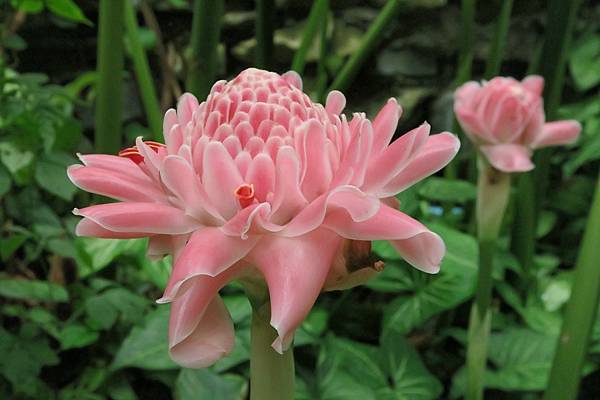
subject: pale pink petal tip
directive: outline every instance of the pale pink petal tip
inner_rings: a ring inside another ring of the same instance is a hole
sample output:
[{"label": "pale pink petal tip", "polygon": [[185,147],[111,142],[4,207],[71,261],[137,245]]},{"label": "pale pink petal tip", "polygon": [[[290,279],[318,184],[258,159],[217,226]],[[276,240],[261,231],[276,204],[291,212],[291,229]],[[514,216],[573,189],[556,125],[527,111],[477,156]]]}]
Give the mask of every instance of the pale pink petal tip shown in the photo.
[{"label": "pale pink petal tip", "polygon": [[523,87],[538,96],[542,94],[544,86],[544,78],[540,76],[536,75],[531,75],[527,77],[522,81]]},{"label": "pale pink petal tip", "polygon": [[531,160],[531,151],[525,146],[514,144],[503,144],[499,145],[480,146],[480,149],[493,167],[503,172],[511,173],[512,172],[526,172],[531,170],[535,167]]},{"label": "pale pink petal tip", "polygon": [[303,86],[303,84],[302,79],[298,73],[292,70],[283,74],[282,77],[287,83],[301,90],[302,90]]},{"label": "pale pink petal tip", "polygon": [[346,99],[344,95],[340,91],[334,90],[328,94],[326,101],[326,110],[331,113],[338,115],[342,112],[346,105]]},{"label": "pale pink petal tip", "polygon": [[569,144],[575,142],[578,138],[582,128],[580,123],[575,120],[564,120],[562,121],[557,121],[546,123],[543,126],[541,134],[540,134],[532,145],[537,148],[542,147]]}]

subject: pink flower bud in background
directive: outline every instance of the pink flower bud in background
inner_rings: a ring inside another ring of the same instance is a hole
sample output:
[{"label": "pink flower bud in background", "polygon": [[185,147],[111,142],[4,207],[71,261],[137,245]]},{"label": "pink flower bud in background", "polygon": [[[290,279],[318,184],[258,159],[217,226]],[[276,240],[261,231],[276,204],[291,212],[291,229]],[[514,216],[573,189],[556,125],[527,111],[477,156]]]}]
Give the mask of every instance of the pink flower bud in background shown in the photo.
[{"label": "pink flower bud in background", "polygon": [[149,237],[148,256],[174,255],[173,272],[160,302],[172,302],[169,336],[171,357],[179,364],[190,367],[208,366],[231,351],[234,341],[232,321],[218,291],[233,279],[265,279],[270,294],[271,324],[280,335],[272,345],[280,353],[290,345],[295,329],[301,324],[322,290],[347,288],[365,281],[384,266],[370,257],[370,240],[389,240],[409,263],[429,273],[437,272],[446,247],[440,238],[423,225],[393,207],[395,195],[445,166],[459,150],[458,138],[448,132],[429,136],[430,126],[425,123],[391,143],[402,109],[391,98],[372,122],[359,112],[348,121],[343,113],[345,98],[339,91],[330,92],[325,107],[312,101],[302,91],[301,79],[296,73],[278,74],[250,68],[231,81],[217,81],[204,103],[189,94],[182,95],[176,110],[170,109],[164,117],[165,145],[138,139],[135,147],[124,150],[120,157],[108,155],[81,155],[83,165],[69,167],[69,177],[79,188],[120,200],[73,211],[84,218],[77,225],[77,235],[117,238]]},{"label": "pink flower bud in background", "polygon": [[457,118],[466,134],[485,156],[493,167],[504,172],[524,172],[534,168],[531,158],[533,150],[538,148],[571,143],[577,139],[581,129],[579,122],[572,120],[545,122],[542,93],[544,82],[541,76],[529,76],[520,82],[512,78],[504,77],[496,77],[489,81],[480,83],[473,81],[467,82],[456,90],[454,108]]}]

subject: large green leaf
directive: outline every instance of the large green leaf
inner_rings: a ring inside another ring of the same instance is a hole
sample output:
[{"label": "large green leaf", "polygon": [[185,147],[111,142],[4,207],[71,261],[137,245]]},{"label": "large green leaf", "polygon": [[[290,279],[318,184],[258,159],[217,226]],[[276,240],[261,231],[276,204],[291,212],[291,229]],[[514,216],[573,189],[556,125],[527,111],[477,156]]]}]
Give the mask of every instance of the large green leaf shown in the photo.
[{"label": "large green leaf", "polygon": [[70,298],[64,287],[46,281],[19,279],[12,279],[0,278],[0,296],[17,299],[40,301],[65,302]]},{"label": "large green leaf", "polygon": [[45,156],[37,161],[35,171],[35,178],[38,185],[50,193],[55,195],[67,201],[71,201],[78,188],[68,180],[66,171],[68,166],[77,163],[74,158],[63,153],[53,153]]},{"label": "large green leaf", "polygon": [[217,374],[208,369],[182,369],[177,379],[175,387],[175,400],[195,400],[200,399],[223,400],[242,400],[246,398],[247,388],[247,384],[245,379],[239,376],[230,374],[222,375]]},{"label": "large green leaf", "polygon": [[[416,270],[404,263],[394,263],[388,266],[378,279],[388,280],[390,284],[384,287],[388,290],[395,288],[393,282],[397,284],[398,297],[386,307],[384,314],[384,337],[388,331],[407,333],[441,312],[453,308],[469,299],[473,293],[477,270],[477,246],[475,238],[442,225],[435,225],[430,228],[441,235],[447,245],[447,251],[441,267],[441,271],[436,275],[428,275]],[[374,283],[381,288],[385,285]],[[397,269],[387,273],[388,269]]]},{"label": "large green leaf", "polygon": [[147,315],[142,325],[134,327],[121,345],[110,368],[114,370],[125,367],[136,367],[144,369],[154,370],[171,369],[178,367],[170,358],[168,352],[168,333],[169,307],[165,306],[160,306]]},{"label": "large green leaf", "polygon": [[101,270],[110,264],[115,258],[124,253],[130,251],[138,246],[141,239],[103,239],[87,237],[78,237],[75,241],[76,247],[78,251],[77,256],[77,263],[79,275],[82,278],[86,277]]}]

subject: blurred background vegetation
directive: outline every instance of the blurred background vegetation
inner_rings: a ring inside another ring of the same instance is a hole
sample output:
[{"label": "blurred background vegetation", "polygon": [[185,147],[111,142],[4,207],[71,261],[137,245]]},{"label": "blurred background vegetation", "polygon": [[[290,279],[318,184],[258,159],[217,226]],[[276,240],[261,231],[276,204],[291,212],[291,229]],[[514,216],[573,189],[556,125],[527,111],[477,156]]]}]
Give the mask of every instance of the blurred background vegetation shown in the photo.
[{"label": "blurred background vegetation", "polygon": [[[147,261],[144,240],[110,240],[74,237],[72,208],[88,204],[94,199],[74,187],[66,178],[66,167],[77,162],[74,154],[94,152],[94,115],[99,76],[96,71],[98,38],[98,2],[89,0],[0,0],[0,399],[245,399],[247,395],[250,307],[238,286],[224,288],[224,297],[236,323],[236,346],[233,354],[206,370],[181,369],[169,359],[167,349],[168,307],[154,304],[169,278],[170,260]],[[407,266],[385,243],[375,243],[374,250],[386,263],[386,270],[366,286],[349,291],[323,294],[296,337],[297,398],[331,400],[456,399],[465,391],[464,356],[469,307],[477,271],[477,246],[470,217],[476,193],[470,170],[471,149],[465,142],[452,176],[439,174],[401,194],[402,210],[417,217],[445,239],[449,250],[439,275],[428,276]],[[213,68],[215,78],[228,78],[259,62],[282,74],[294,65],[303,72],[305,90],[317,101],[331,84],[345,87],[349,111],[366,111],[371,118],[389,97],[396,97],[404,109],[398,135],[428,119],[434,131],[453,130],[452,93],[457,81],[459,49],[464,31],[460,0],[402,0],[353,78],[340,84],[336,78],[361,47],[366,32],[387,2],[383,1],[329,0],[325,23],[299,64],[298,57],[312,2],[298,0],[275,0],[273,48],[257,47],[255,2],[226,1],[221,21]],[[578,119],[584,126],[580,142],[550,155],[550,181],[540,201],[541,210],[535,232],[538,242],[530,278],[509,250],[508,225],[501,239],[496,262],[493,325],[486,376],[486,399],[538,399],[546,386],[565,305],[571,294],[572,272],[595,185],[600,156],[600,4],[587,0],[579,6],[568,51],[562,100],[556,117]],[[122,35],[125,52],[124,69],[108,78],[123,83],[122,116],[111,121],[124,131],[116,140],[123,148],[131,145],[136,137],[160,138],[160,119],[147,110],[156,104],[161,113],[173,106],[194,75],[191,0],[144,0],[129,4]],[[515,0],[500,73],[520,78],[539,69],[545,34],[548,1]],[[483,79],[502,0],[478,3],[472,37],[472,78]],[[595,322],[579,398],[600,399],[600,322]],[[148,60],[154,101],[142,80],[144,59]],[[519,224],[511,204],[507,225]]]}]

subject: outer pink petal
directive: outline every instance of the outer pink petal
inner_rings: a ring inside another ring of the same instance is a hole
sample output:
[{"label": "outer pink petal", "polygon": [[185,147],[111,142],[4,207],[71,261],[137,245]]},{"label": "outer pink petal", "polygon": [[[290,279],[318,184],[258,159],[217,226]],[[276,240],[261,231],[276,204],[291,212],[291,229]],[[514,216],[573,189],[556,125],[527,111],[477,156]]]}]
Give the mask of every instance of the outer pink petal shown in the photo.
[{"label": "outer pink petal", "polygon": [[206,222],[207,225],[216,220],[223,222],[224,221],[216,208],[210,202],[207,195],[202,187],[196,174],[191,165],[184,159],[178,156],[167,156],[163,161],[160,173],[162,181],[171,192],[180,199],[183,207],[185,207],[186,212],[200,221]]},{"label": "outer pink petal", "polygon": [[575,142],[578,138],[581,131],[581,125],[578,121],[572,120],[564,120],[560,121],[550,122],[544,124],[541,132],[531,145],[535,148],[558,145],[563,145]]},{"label": "outer pink petal", "polygon": [[389,144],[395,132],[403,109],[398,104],[396,98],[390,98],[375,118],[373,122],[373,130],[374,136],[373,141],[372,152],[376,155],[382,152]]},{"label": "outer pink petal", "polygon": [[128,176],[139,181],[146,181],[150,183],[151,179],[142,171],[138,165],[128,158],[110,155],[100,154],[90,154],[86,155],[78,154],[79,158],[85,166],[96,168]]},{"label": "outer pink petal", "polygon": [[341,114],[346,104],[346,100],[345,96],[341,92],[337,90],[332,90],[334,91],[329,92],[328,96],[327,96],[325,109],[329,113],[337,115]]},{"label": "outer pink petal", "polygon": [[228,152],[220,142],[211,141],[206,146],[203,161],[203,171],[202,182],[211,202],[219,210],[221,215],[227,220],[236,213],[239,208],[238,202],[234,192],[244,182],[235,163]]},{"label": "outer pink petal", "polygon": [[377,212],[380,204],[379,200],[365,193],[353,186],[346,185],[338,187],[326,194],[320,196],[299,212],[285,227],[280,234],[287,237],[291,237],[303,235],[317,228],[322,224],[329,209],[341,209],[348,213],[353,220],[359,221],[368,219]]},{"label": "outer pink petal", "polygon": [[481,146],[480,149],[493,167],[501,171],[509,173],[512,172],[523,172],[532,170],[535,167],[531,160],[531,151],[526,146],[515,144],[499,144],[497,145]]},{"label": "outer pink petal", "polygon": [[147,237],[148,235],[147,233],[137,232],[118,232],[110,230],[105,228],[88,218],[84,218],[80,220],[75,229],[76,236],[89,237],[106,238],[123,239]]},{"label": "outer pink petal", "polygon": [[115,232],[136,232],[150,234],[182,234],[191,232],[199,227],[198,223],[193,219],[188,216],[181,210],[167,205],[156,203],[139,203],[127,202],[125,203],[114,203],[91,206],[86,208],[73,210],[74,214],[86,217],[106,229]]},{"label": "outer pink petal", "polygon": [[379,197],[385,197],[392,196],[411,186],[415,183],[438,171],[450,162],[457,153],[460,147],[460,143],[457,137],[450,133],[446,132],[430,136],[422,151],[416,155],[411,160],[379,193]]},{"label": "outer pink petal", "polygon": [[359,222],[354,221],[338,211],[328,216],[324,225],[346,238],[357,240],[389,240],[404,258],[412,265],[419,269],[429,273],[435,273],[439,271],[439,266],[445,251],[444,243],[438,235],[432,232],[422,224],[403,213],[382,204],[379,210],[370,220]]},{"label": "outer pink petal", "polygon": [[396,140],[377,157],[370,163],[366,172],[365,181],[362,187],[364,191],[370,191],[375,190],[385,185],[400,172],[413,155],[417,155],[421,147],[426,143],[430,130],[430,125],[425,123],[407,133]]},{"label": "outer pink petal", "polygon": [[[201,368],[208,367],[229,354],[233,348],[235,339],[232,319],[220,296],[213,294],[210,299],[206,298],[204,289],[197,284],[190,288],[185,295],[175,301],[171,307],[171,314],[169,326],[169,350],[171,358],[180,365],[189,368]],[[207,300],[211,301],[208,305]]]},{"label": "outer pink petal", "polygon": [[260,202],[266,201],[268,194],[274,192],[275,178],[275,167],[272,159],[266,154],[260,152],[252,161],[249,166],[245,179],[246,183],[254,185],[255,198]]},{"label": "outer pink petal", "polygon": [[544,78],[540,76],[535,75],[531,75],[523,79],[521,83],[523,87],[532,93],[538,96],[541,96],[544,88]]},{"label": "outer pink petal", "polygon": [[275,222],[286,223],[294,215],[308,203],[301,191],[299,186],[300,178],[300,163],[294,149],[289,146],[282,146],[278,152],[276,162],[276,176],[274,197],[272,202],[273,214],[271,219]]},{"label": "outer pink petal", "polygon": [[271,344],[275,350],[281,353],[287,349],[292,341],[294,332],[309,312],[320,293],[341,239],[332,232],[325,229],[319,229],[298,238],[267,237],[250,253],[248,257],[264,275],[269,289],[271,308],[271,325],[277,330],[279,337]]},{"label": "outer pink petal", "polygon": [[326,137],[323,125],[316,120],[311,119],[297,129],[305,130],[304,139],[304,159],[302,160],[303,171],[303,175],[301,179],[301,186],[304,196],[309,200],[313,199],[327,190],[332,178],[332,174],[331,165],[329,161],[328,154],[325,150]]},{"label": "outer pink petal", "polygon": [[175,298],[181,286],[191,279],[201,275],[210,276],[222,276],[234,264],[243,258],[256,244],[260,237],[256,236],[251,236],[245,240],[238,237],[225,235],[219,228],[208,227],[194,232],[174,265],[168,284],[161,302],[165,302]]},{"label": "outer pink petal", "polygon": [[73,165],[68,168],[67,173],[70,180],[77,186],[86,191],[114,198],[119,200],[137,202],[165,202],[166,198],[163,191],[156,187],[153,183],[146,179],[139,179],[125,175],[121,173],[95,167],[87,167],[80,165]]}]

